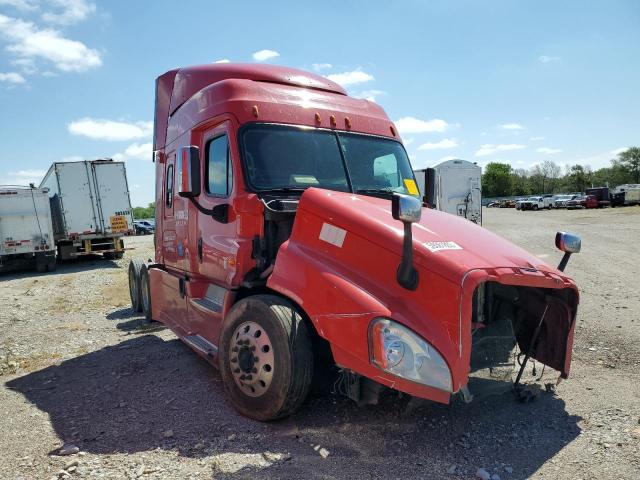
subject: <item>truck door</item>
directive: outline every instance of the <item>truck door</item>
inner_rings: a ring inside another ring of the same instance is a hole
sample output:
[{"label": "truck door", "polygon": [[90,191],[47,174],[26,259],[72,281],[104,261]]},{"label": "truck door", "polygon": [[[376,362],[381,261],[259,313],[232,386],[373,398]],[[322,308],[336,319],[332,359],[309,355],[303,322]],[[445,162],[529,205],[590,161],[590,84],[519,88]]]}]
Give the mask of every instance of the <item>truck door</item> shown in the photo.
[{"label": "truck door", "polygon": [[197,216],[197,227],[194,232],[197,251],[196,256],[196,264],[197,276],[189,284],[189,312],[190,330],[215,343],[219,337],[219,331],[222,318],[222,306],[229,288],[238,282],[236,275],[238,247],[237,222],[231,209],[232,199],[235,194],[233,186],[234,175],[231,146],[233,142],[228,124],[224,123],[205,132],[200,146],[202,167],[203,189],[198,201],[205,209],[212,209],[217,206],[225,204],[229,205],[229,219],[227,223],[218,222],[210,215],[194,211]]},{"label": "truck door", "polygon": [[104,220],[104,234],[125,234],[128,230],[133,228],[133,223],[128,186],[125,167],[124,163],[108,161],[110,162],[97,161],[91,164],[94,174],[95,188],[97,203],[100,208],[101,215]]}]

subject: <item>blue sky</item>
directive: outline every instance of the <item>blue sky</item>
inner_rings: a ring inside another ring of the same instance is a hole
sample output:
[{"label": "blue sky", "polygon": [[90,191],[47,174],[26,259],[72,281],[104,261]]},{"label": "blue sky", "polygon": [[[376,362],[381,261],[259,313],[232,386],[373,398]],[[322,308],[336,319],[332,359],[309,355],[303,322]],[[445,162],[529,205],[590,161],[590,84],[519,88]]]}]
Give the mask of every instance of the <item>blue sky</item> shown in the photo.
[{"label": "blue sky", "polygon": [[126,160],[133,205],[144,205],[153,200],[154,170],[150,159],[155,77],[171,68],[224,60],[243,62],[260,61],[314,70],[339,81],[354,95],[372,99],[383,106],[400,131],[416,169],[453,157],[468,159],[483,165],[491,161],[507,161],[517,168],[527,168],[546,159],[564,165],[580,162],[595,168],[605,166],[620,148],[640,144],[640,1],[438,1],[358,2],[354,1],[294,2],[133,1],[93,2],[86,0],[0,0],[0,183],[38,182],[52,161],[113,157]]}]

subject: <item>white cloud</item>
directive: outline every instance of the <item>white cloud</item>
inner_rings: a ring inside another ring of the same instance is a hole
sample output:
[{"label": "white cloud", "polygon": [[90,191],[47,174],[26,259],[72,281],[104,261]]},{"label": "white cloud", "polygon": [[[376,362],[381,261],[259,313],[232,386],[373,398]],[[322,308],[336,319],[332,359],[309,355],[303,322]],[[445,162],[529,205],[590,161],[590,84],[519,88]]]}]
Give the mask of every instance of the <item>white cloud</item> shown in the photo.
[{"label": "white cloud", "polygon": [[629,147],[621,147],[616,149],[615,149],[610,152],[610,153],[614,155],[618,155],[623,152],[629,149]]},{"label": "white cloud", "polygon": [[414,142],[414,138],[407,138],[403,140],[403,143],[406,147]]},{"label": "white cloud", "polygon": [[500,125],[500,128],[507,130],[522,130],[524,127],[521,125],[517,123],[506,123],[508,124],[504,124]]},{"label": "white cloud", "polygon": [[356,95],[355,94],[356,98],[363,98],[367,100],[372,102],[376,102],[376,98],[379,96],[386,94],[387,93],[381,90],[365,90]]},{"label": "white cloud", "polygon": [[347,87],[356,84],[368,82],[374,80],[373,76],[360,70],[355,70],[353,71],[346,72],[335,74],[327,75],[327,78],[339,84],[344,87]]},{"label": "white cloud", "polygon": [[541,63],[547,64],[552,63],[556,63],[561,61],[561,57],[557,56],[552,56],[542,55],[538,57],[538,58]]},{"label": "white cloud", "polygon": [[38,185],[43,178],[46,173],[46,170],[36,169],[25,169],[16,171],[8,172],[7,177],[6,183],[14,185],[28,185],[31,183]]},{"label": "white cloud", "polygon": [[0,0],[0,6],[8,6],[24,12],[29,12],[37,10],[37,6],[33,1],[29,0]]},{"label": "white cloud", "polygon": [[253,56],[252,54],[254,60],[259,62],[263,62],[279,56],[281,55],[277,52],[272,50],[264,49],[253,53]]},{"label": "white cloud", "polygon": [[225,58],[226,59],[222,59],[214,61],[213,63],[230,63],[230,60]]},{"label": "white cloud", "polygon": [[101,119],[84,118],[71,122],[68,126],[68,130],[71,134],[83,136],[96,140],[121,141],[149,138],[152,134],[153,130],[153,122],[142,122],[130,123]]},{"label": "white cloud", "polygon": [[394,122],[398,130],[402,134],[415,134],[424,133],[443,132],[452,125],[441,119],[423,120],[413,117],[407,116],[409,117],[403,117]]},{"label": "white cloud", "polygon": [[15,84],[21,84],[25,83],[25,78],[20,74],[15,72],[11,72],[5,73],[0,72],[0,82],[5,82]]},{"label": "white cloud", "polygon": [[545,147],[541,147],[536,149],[536,152],[544,154],[552,154],[561,153],[562,151],[561,149],[557,149]]},{"label": "white cloud", "polygon": [[541,136],[538,136],[534,137],[530,137],[529,140],[532,141],[541,141],[545,139],[545,137]]},{"label": "white cloud", "polygon": [[57,69],[67,72],[82,72],[103,65],[99,51],[89,48],[81,42],[65,38],[59,31],[52,29],[41,29],[32,23],[0,14],[0,35],[10,42],[5,50],[21,59],[34,60],[38,59],[53,63]]},{"label": "white cloud", "polygon": [[526,145],[514,144],[485,144],[480,146],[480,150],[476,151],[475,156],[487,156],[499,151],[507,151],[524,149]]},{"label": "white cloud", "polygon": [[86,19],[91,13],[95,12],[96,8],[95,5],[84,0],[49,0],[49,4],[56,10],[54,12],[49,11],[42,13],[42,19],[47,22],[63,25],[69,25],[77,23]]},{"label": "white cloud", "polygon": [[445,138],[437,142],[428,142],[423,144],[418,147],[418,150],[436,150],[449,149],[454,148],[458,146],[456,139]]},{"label": "white cloud", "polygon": [[146,160],[151,161],[152,157],[152,150],[153,148],[152,143],[143,143],[145,144],[134,143],[128,146],[123,153],[117,153],[112,156],[113,160],[117,161],[134,160]]},{"label": "white cloud", "polygon": [[328,63],[313,63],[312,66],[313,70],[319,72],[323,70],[330,69],[333,67],[332,64]]}]

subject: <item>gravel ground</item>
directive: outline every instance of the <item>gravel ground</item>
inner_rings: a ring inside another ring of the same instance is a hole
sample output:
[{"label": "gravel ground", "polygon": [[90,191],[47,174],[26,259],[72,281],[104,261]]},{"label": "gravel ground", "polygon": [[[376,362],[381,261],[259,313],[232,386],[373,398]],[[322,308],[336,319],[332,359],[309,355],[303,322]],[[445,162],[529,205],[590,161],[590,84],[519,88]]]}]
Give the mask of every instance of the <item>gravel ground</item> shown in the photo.
[{"label": "gravel ground", "polygon": [[[483,225],[555,264],[561,257],[552,244],[556,230],[567,230],[583,235],[583,252],[571,259],[567,270],[577,281],[582,293],[571,376],[552,393],[544,393],[534,403],[517,404],[510,393],[478,399],[467,406],[456,400],[449,406],[388,394],[379,405],[359,408],[346,398],[330,395],[311,397],[298,414],[284,421],[266,424],[238,417],[225,400],[219,374],[159,324],[146,325],[129,310],[126,268],[130,257],[152,257],[151,237],[127,238],[126,246],[134,248],[119,262],[91,259],[64,264],[53,274],[20,273],[0,275],[0,479],[97,478],[291,478],[477,478],[478,474],[497,479],[546,478],[577,479],[606,478],[638,478],[640,467],[640,301],[638,293],[638,258],[640,251],[640,206],[596,211],[558,211],[520,212],[510,209],[485,209]],[[76,445],[80,452],[66,456],[57,455],[62,445]]]}]

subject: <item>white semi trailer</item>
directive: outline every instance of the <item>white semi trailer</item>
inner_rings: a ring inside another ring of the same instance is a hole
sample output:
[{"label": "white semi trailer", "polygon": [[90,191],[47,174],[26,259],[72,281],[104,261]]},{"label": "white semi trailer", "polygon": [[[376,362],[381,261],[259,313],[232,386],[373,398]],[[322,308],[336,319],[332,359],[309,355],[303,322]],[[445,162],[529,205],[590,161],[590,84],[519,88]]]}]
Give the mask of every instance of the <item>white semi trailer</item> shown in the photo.
[{"label": "white semi trailer", "polygon": [[474,163],[458,159],[453,159],[441,163],[431,168],[415,170],[414,173],[424,202],[432,208],[465,218],[478,224],[482,224],[481,191],[481,167]]},{"label": "white semi trailer", "polygon": [[89,254],[101,254],[108,259],[122,258],[124,251],[122,236],[134,232],[133,219],[125,166],[123,162],[108,160],[53,163],[40,185],[49,189],[54,235],[59,257],[63,260]]},{"label": "white semi trailer", "polygon": [[36,269],[40,272],[56,270],[56,263],[54,239],[48,193],[46,189],[32,187],[2,186],[0,190],[0,271],[36,264]]}]

